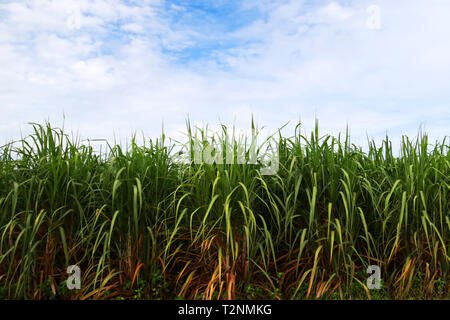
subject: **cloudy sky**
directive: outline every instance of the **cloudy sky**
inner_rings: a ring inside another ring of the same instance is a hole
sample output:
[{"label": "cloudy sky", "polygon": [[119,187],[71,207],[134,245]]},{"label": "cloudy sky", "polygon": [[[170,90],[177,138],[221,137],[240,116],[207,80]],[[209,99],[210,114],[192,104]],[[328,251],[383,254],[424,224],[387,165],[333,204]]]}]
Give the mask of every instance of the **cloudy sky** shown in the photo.
[{"label": "cloudy sky", "polygon": [[337,133],[349,126],[352,136],[364,142],[367,136],[376,138],[388,133],[395,138],[402,134],[415,135],[421,126],[435,138],[450,135],[450,1],[446,0],[241,0],[127,0],[0,0],[0,144],[28,131],[28,122],[42,122],[47,119],[59,126],[65,114],[65,126],[88,138],[128,138],[135,130],[154,137],[161,132],[163,122],[166,134],[173,136],[184,130],[186,117],[196,124],[233,124],[244,129],[249,128],[252,114],[259,125],[272,130],[290,121],[292,127],[300,118],[307,132],[318,117],[322,133]]}]

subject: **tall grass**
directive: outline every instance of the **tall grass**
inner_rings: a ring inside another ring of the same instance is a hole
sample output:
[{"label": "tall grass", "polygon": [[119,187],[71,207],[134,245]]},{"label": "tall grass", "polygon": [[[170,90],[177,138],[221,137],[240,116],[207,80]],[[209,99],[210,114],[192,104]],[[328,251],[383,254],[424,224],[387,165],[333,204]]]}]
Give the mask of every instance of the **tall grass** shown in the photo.
[{"label": "tall grass", "polygon": [[[101,153],[47,124],[32,124],[34,131],[30,136],[0,148],[0,296],[4,298],[46,299],[51,298],[94,299],[114,298],[187,299],[241,299],[264,298],[287,299],[381,297],[397,298],[418,297],[449,297],[450,234],[450,147],[446,139],[431,146],[425,134],[413,140],[403,136],[400,153],[397,157],[387,136],[381,146],[370,140],[367,152],[350,143],[350,136],[320,136],[317,125],[310,137],[302,136],[299,124],[292,137],[276,136],[279,141],[279,172],[267,177],[260,173],[261,164],[212,164],[175,161],[175,144],[162,135],[158,140],[146,140],[144,146],[137,146],[135,137],[125,150],[118,144]],[[250,139],[224,126],[222,131],[212,136],[205,130],[188,125],[188,153],[194,158],[194,145],[229,144],[234,151],[243,150],[250,156]],[[82,289],[68,292],[65,288],[66,268],[76,264],[82,269]],[[370,265],[380,265],[383,284],[381,292],[368,290],[366,269]]]}]

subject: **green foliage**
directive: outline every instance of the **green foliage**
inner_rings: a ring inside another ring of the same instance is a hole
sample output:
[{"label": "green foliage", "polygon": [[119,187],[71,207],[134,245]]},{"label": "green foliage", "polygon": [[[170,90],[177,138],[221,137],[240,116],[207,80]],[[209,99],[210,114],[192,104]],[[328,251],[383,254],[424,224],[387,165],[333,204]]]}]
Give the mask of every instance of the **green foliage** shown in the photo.
[{"label": "green foliage", "polygon": [[[221,145],[223,149],[228,141],[234,151],[243,150],[248,160],[251,142],[248,137],[236,135],[234,128],[222,127],[222,132],[211,135],[207,129],[194,128],[187,122],[188,144],[183,152],[177,142],[168,143],[165,136],[138,146],[134,136],[129,146],[109,145],[106,151],[99,152],[47,124],[33,124],[34,133],[22,140],[0,147],[0,298],[102,298],[114,295],[119,288],[128,292],[115,295],[117,299],[225,298],[229,295],[251,299],[270,298],[347,298],[368,296],[363,284],[368,276],[363,271],[373,264],[381,266],[384,292],[369,291],[372,298],[388,296],[392,298],[417,297],[417,292],[428,298],[449,296],[450,240],[450,147],[446,139],[431,145],[424,134],[413,140],[403,137],[399,156],[395,155],[389,137],[380,145],[370,140],[367,152],[352,144],[349,136],[320,136],[317,124],[310,137],[300,134],[300,124],[292,137],[275,136],[279,141],[279,169],[277,175],[261,176],[262,163],[220,164],[194,163],[195,146]],[[83,288],[78,292],[67,292],[63,281],[67,278],[66,269],[69,264],[80,265],[83,275]],[[191,160],[182,164],[174,159],[180,152],[190,154]],[[55,295],[48,279],[54,275],[59,279]],[[265,149],[259,148],[256,154],[261,155]]]}]

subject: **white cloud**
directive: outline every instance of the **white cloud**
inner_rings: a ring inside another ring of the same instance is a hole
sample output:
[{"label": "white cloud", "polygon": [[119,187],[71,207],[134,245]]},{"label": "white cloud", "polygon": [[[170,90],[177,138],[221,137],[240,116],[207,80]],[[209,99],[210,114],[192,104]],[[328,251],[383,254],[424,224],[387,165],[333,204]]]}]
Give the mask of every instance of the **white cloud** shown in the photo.
[{"label": "white cloud", "polygon": [[[255,8],[261,12],[261,18],[236,30],[205,35],[199,32],[199,27],[171,21],[170,10],[180,14],[190,14],[187,7],[168,6],[167,12],[162,1],[79,0],[27,0],[0,4],[0,111],[3,116],[0,121],[0,140],[16,137],[27,121],[41,121],[49,117],[59,122],[64,111],[69,127],[80,130],[84,137],[111,137],[114,130],[126,139],[133,130],[141,130],[150,135],[160,134],[162,120],[169,134],[175,134],[182,127],[187,116],[195,122],[216,124],[220,120],[243,127],[250,124],[252,112],[260,124],[274,129],[290,121],[295,124],[300,115],[307,128],[312,128],[314,116],[318,116],[323,131],[334,132],[345,130],[347,123],[355,136],[364,143],[366,133],[378,137],[386,132],[415,134],[421,122],[435,135],[447,134],[450,123],[450,82],[450,45],[446,40],[450,37],[449,2],[443,0],[415,1],[376,1],[382,10],[382,30],[369,30],[366,26],[368,1],[322,1],[313,5],[308,1],[243,1],[241,10]],[[195,56],[182,64],[176,61],[176,53],[190,48],[200,52],[204,41],[221,43],[229,41],[228,49],[213,48],[212,54],[199,57]],[[69,28],[66,23],[75,10],[68,10],[72,4],[81,12],[79,29]]]},{"label": "white cloud", "polygon": [[340,20],[346,20],[352,17],[353,13],[351,9],[347,8],[345,8],[338,3],[336,2],[331,2],[331,3],[325,6],[321,9],[321,13],[333,19]]}]

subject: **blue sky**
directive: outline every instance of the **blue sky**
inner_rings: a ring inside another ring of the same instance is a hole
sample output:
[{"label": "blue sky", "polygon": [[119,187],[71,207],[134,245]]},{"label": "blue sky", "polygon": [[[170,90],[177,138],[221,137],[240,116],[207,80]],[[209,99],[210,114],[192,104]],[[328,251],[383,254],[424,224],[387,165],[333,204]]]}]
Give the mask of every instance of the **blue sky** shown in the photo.
[{"label": "blue sky", "polygon": [[[65,114],[65,127],[78,132],[84,137],[111,139],[115,136],[124,140],[137,130],[154,137],[161,132],[161,124],[169,136],[179,137],[188,115],[194,124],[216,126],[221,122],[249,130],[251,115],[270,132],[290,121],[287,133],[301,117],[306,133],[313,127],[315,117],[319,118],[321,132],[328,133],[344,132],[348,124],[355,142],[364,144],[367,136],[378,139],[388,133],[398,140],[401,134],[416,135],[420,125],[436,139],[450,134],[450,21],[448,17],[450,2],[446,0],[348,0],[344,1],[262,0],[223,1],[151,0],[134,1],[106,0],[36,0],[8,1],[2,0],[0,7],[0,144],[29,131],[28,122],[41,122],[48,119],[59,126]],[[367,8],[374,7],[380,11],[377,17]],[[380,24],[375,28],[370,23],[374,19]]]}]

